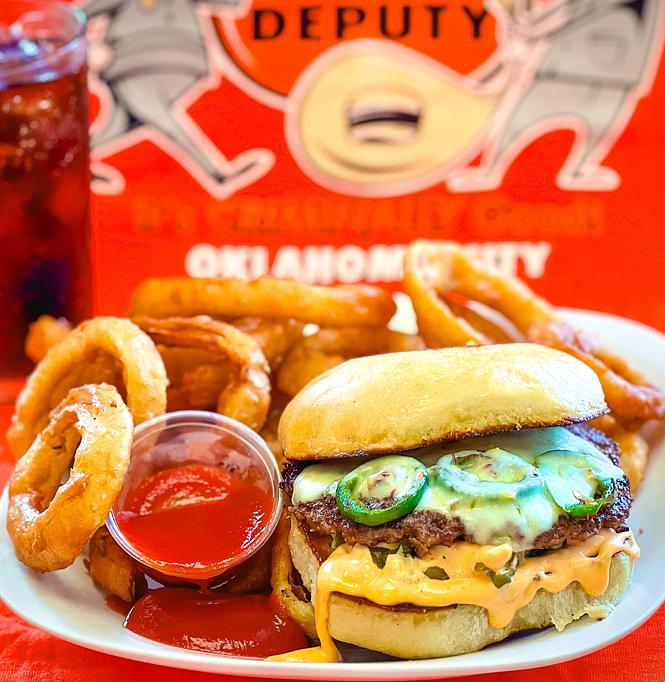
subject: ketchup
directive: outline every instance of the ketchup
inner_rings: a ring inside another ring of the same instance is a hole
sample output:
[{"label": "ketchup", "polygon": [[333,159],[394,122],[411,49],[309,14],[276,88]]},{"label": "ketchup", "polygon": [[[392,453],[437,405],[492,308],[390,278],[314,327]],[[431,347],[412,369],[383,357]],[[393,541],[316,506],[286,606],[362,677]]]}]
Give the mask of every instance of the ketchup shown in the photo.
[{"label": "ketchup", "polygon": [[165,587],[146,593],[132,608],[124,624],[132,632],[162,643],[182,648],[216,654],[256,657],[265,657],[307,647],[307,640],[296,624],[283,613],[275,598],[261,595],[222,595],[218,597],[211,593],[182,588]]},{"label": "ketchup", "polygon": [[[145,477],[139,475],[136,484],[129,475],[126,490],[117,501],[113,513],[117,529],[147,567],[145,572],[167,586],[152,587],[124,612],[126,627],[137,634],[168,645],[216,654],[264,657],[306,647],[307,641],[298,627],[283,611],[275,598],[263,595],[236,595],[214,591],[211,586],[228,576],[227,570],[243,561],[265,536],[276,512],[274,484],[264,467],[246,455],[238,446],[223,440],[213,431],[190,429],[185,433],[163,431],[158,440],[144,439],[146,450],[134,459],[137,472],[146,464],[155,465],[157,472]],[[123,606],[110,599],[108,606],[122,612]],[[184,453],[189,459],[177,461],[174,455]],[[199,587],[176,587],[179,582]]]},{"label": "ketchup", "polygon": [[186,464],[156,473],[128,493],[122,509],[115,513],[118,527],[128,541],[143,554],[159,565],[168,566],[206,568],[234,558],[244,553],[265,528],[274,506],[274,502],[263,481],[236,474],[219,467],[200,464]]}]

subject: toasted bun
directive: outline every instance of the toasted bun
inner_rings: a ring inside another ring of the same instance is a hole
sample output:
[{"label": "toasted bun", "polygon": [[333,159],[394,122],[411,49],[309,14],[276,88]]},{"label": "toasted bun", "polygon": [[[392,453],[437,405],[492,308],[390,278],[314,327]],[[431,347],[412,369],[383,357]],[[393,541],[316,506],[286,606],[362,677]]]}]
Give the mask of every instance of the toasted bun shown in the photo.
[{"label": "toasted bun", "polygon": [[[494,628],[489,624],[486,609],[469,605],[431,609],[417,607],[396,609],[384,608],[368,601],[335,594],[331,596],[328,626],[331,636],[337,640],[396,657],[414,659],[443,657],[473,652],[506,638],[516,632],[541,629],[554,625],[560,631],[570,623],[586,615],[603,616],[620,602],[630,580],[632,572],[632,561],[625,553],[619,553],[611,561],[608,588],[599,597],[589,597],[577,582],[558,593],[551,594],[540,590],[528,605],[518,610],[511,623],[505,628]],[[320,563],[297,525],[293,522],[289,542],[294,567],[300,572],[305,587],[312,593]]]},{"label": "toasted bun", "polygon": [[543,346],[530,344],[505,344],[492,346],[464,347],[388,354],[350,360],[314,379],[288,405],[279,423],[279,439],[286,458],[300,460],[401,451],[454,439],[516,429],[562,425],[586,421],[608,412],[601,386],[593,371],[570,355]]}]

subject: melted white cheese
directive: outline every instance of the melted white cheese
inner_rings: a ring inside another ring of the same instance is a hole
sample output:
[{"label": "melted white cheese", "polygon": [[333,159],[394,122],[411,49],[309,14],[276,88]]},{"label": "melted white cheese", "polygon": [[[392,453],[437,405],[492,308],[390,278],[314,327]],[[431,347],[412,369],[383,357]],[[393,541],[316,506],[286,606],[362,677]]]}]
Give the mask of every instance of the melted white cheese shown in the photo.
[{"label": "melted white cheese", "polygon": [[[429,484],[415,511],[436,511],[452,518],[460,518],[467,532],[478,544],[494,545],[510,542],[516,551],[531,548],[536,537],[554,526],[562,510],[544,494],[525,495],[523,499],[494,499],[478,504],[478,498],[458,493],[446,486],[437,485],[435,475],[431,475]],[[624,473],[612,464],[593,444],[560,427],[529,429],[461,440],[444,446],[434,446],[404,453],[419,460],[429,467],[434,467],[443,455],[471,450],[485,452],[498,448],[518,456],[532,464],[538,456],[551,451],[567,451],[581,453],[593,458],[608,477],[620,478]],[[309,466],[297,478],[294,484],[293,503],[298,504],[314,501],[327,494],[334,495],[340,479],[359,464],[358,458],[342,462],[322,463]],[[593,488],[583,470],[574,471],[566,470],[567,478],[559,483],[588,497],[593,495]]]},{"label": "melted white cheese", "polygon": [[327,494],[335,496],[337,484],[344,475],[360,464],[358,460],[345,460],[344,462],[322,463],[311,465],[304,470],[295,480],[292,498],[293,504],[300,504],[314,501]]}]

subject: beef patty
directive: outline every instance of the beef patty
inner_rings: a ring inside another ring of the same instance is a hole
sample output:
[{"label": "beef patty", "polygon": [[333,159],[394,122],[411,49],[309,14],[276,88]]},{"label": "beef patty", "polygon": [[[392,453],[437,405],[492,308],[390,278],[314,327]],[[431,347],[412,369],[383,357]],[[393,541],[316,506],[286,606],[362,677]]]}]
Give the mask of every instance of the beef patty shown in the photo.
[{"label": "beef patty", "polygon": [[[292,506],[290,512],[304,529],[314,534],[332,537],[340,536],[345,543],[372,546],[382,543],[395,543],[406,541],[418,555],[423,555],[430,547],[438,545],[450,546],[455,541],[461,539],[474,542],[473,536],[466,533],[464,525],[459,518],[447,516],[435,511],[416,511],[397,520],[378,526],[370,527],[347,520],[342,515],[333,496],[325,495],[317,500]],[[632,503],[628,481],[625,477],[618,482],[615,502],[591,518],[574,518],[562,514],[551,529],[539,535],[534,541],[534,549],[549,549],[558,548],[567,541],[582,541],[596,534],[603,528],[619,529],[624,526]],[[601,432],[584,424],[567,427],[570,431],[592,443],[615,464],[619,464],[619,450],[617,444]],[[287,462],[284,470],[282,487],[290,496],[295,479],[302,469],[310,463]]]}]

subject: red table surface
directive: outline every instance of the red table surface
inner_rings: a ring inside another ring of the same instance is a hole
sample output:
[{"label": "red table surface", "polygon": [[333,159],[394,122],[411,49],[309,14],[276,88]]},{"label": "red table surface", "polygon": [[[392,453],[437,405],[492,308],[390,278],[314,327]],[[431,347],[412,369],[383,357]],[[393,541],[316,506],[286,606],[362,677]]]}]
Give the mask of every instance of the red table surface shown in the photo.
[{"label": "red table surface", "polygon": [[[27,624],[15,616],[0,601],[0,682],[33,682],[37,681],[60,682],[113,682],[135,680],[143,682],[190,682],[223,682],[237,678],[184,671],[134,662],[90,651],[62,641]],[[665,606],[661,608],[651,619],[635,632],[606,649],[568,663],[528,671],[491,674],[464,678],[465,682],[525,682],[535,680],[554,682],[665,682]],[[0,486],[4,484],[12,469],[12,458],[2,438],[0,448]],[[12,410],[6,406],[0,406],[0,429],[4,434]]]}]

